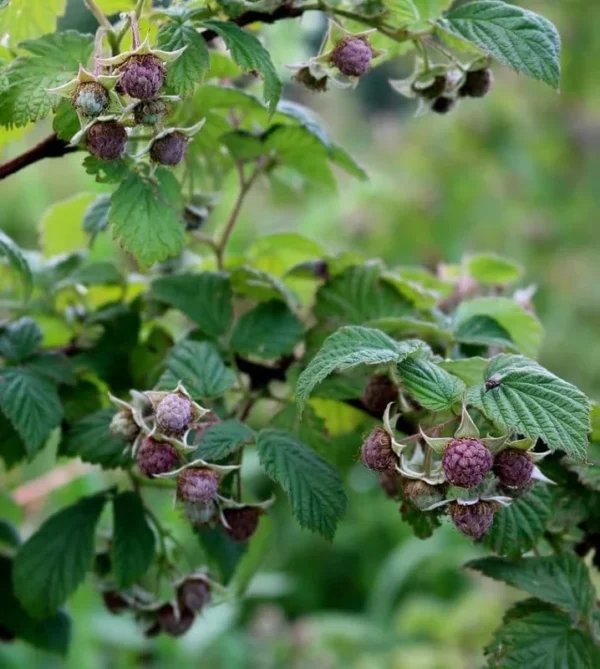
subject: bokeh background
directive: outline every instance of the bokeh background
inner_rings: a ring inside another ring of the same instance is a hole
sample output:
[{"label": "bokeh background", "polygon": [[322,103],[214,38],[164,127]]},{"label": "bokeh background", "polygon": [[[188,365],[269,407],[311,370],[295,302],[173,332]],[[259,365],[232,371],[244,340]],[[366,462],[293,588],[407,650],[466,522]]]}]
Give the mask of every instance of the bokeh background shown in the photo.
[{"label": "bokeh background", "polygon": [[[281,230],[295,230],[337,251],[355,251],[366,258],[381,257],[391,265],[436,264],[443,261],[457,262],[470,251],[494,251],[524,264],[527,283],[539,286],[534,305],[546,329],[540,362],[596,398],[600,398],[600,96],[598,79],[600,4],[582,0],[556,2],[527,0],[523,5],[549,16],[563,37],[563,74],[560,95],[542,85],[496,67],[496,89],[485,100],[467,101],[446,117],[431,115],[414,119],[414,104],[392,92],[386,80],[407,75],[412,63],[400,59],[370,73],[355,89],[312,95],[289,83],[286,95],[319,111],[332,136],[365,165],[371,181],[360,185],[340,174],[338,193],[287,201],[261,188],[249,199],[233,238],[231,249],[241,251],[258,236]],[[476,669],[482,665],[482,651],[515,592],[462,570],[460,565],[480,550],[445,526],[426,542],[415,539],[369,473],[357,466],[348,468],[349,510],[332,545],[296,528],[285,506],[278,507],[258,539],[271,547],[244,600],[231,599],[209,609],[184,639],[145,640],[130,619],[111,616],[102,606],[90,579],[77,593],[69,607],[74,619],[73,647],[66,661],[21,645],[0,646],[0,666],[92,669],[129,667],[254,668]],[[80,156],[36,164],[0,184],[0,226],[26,249],[38,246],[38,225],[48,207],[81,192],[102,190],[82,168]],[[0,478],[9,491],[21,487],[23,506],[0,492],[1,514],[30,530],[55,509],[99,488],[102,473],[73,469],[73,479],[42,499],[22,486],[52,467],[53,451],[49,448],[32,463]],[[314,53],[324,26],[318,14],[266,28],[265,34],[275,62],[288,80],[285,67]],[[26,133],[0,131],[0,158],[7,159],[32,145],[50,130],[43,124]],[[91,32],[95,27],[79,1],[71,1],[61,25]],[[152,502],[182,534],[182,541],[194,544],[168,501],[159,494]],[[217,207],[208,225],[218,227],[226,209]],[[253,481],[253,462],[249,458],[247,475]]]}]

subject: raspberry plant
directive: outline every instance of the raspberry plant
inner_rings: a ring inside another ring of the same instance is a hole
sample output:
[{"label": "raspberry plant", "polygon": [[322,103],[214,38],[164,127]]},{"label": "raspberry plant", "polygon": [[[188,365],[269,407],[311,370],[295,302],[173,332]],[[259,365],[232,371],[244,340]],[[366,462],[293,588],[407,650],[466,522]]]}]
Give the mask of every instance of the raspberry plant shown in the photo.
[{"label": "raspberry plant", "polygon": [[[106,607],[114,614],[134,616],[144,634],[184,635],[202,609],[231,595],[231,574],[260,529],[276,496],[286,495],[298,524],[331,540],[346,507],[345,466],[335,467],[336,453],[349,453],[381,478],[381,488],[419,537],[426,539],[444,522],[497,555],[469,562],[468,567],[523,590],[529,597],[513,606],[485,652],[489,667],[598,667],[599,614],[589,569],[598,565],[600,411],[578,389],[535,362],[543,327],[517,287],[522,268],[491,253],[473,256],[433,272],[330,254],[318,243],[291,232],[257,238],[243,258],[228,254],[228,243],[248,191],[291,174],[301,187],[334,188],[333,165],[362,180],[366,173],[327,133],[310,109],[281,99],[282,85],[258,27],[312,12],[325,14],[329,25],[320,50],[307,63],[291,64],[294,79],[314,91],[325,92],[330,84],[352,87],[371,69],[403,53],[414,52],[414,73],[391,87],[418,101],[418,112],[446,113],[492,90],[492,59],[558,88],[560,37],[548,19],[500,0],[372,2],[172,2],[167,9],[149,2],[85,1],[100,25],[95,35],[53,31],[56,17],[22,25],[25,0],[0,2],[3,65],[0,71],[0,125],[21,127],[52,116],[54,133],[33,149],[0,167],[2,179],[34,162],[80,151],[86,171],[107,189],[97,199],[84,198],[82,225],[91,242],[111,234],[116,241],[112,262],[97,262],[86,249],[56,257],[20,249],[6,234],[0,237],[3,264],[0,397],[1,455],[8,470],[57,442],[59,459],[76,458],[105,469],[109,486],[54,514],[27,538],[3,520],[1,639],[21,638],[42,648],[66,652],[71,624],[63,606],[91,569]],[[175,502],[204,548],[206,564],[187,564],[169,527],[144,501],[148,487],[158,487]],[[233,173],[239,188],[224,229],[209,235],[212,203]],[[255,453],[274,494],[256,498],[245,484],[244,461]],[[104,5],[124,12],[111,23],[103,13]],[[262,79],[262,97],[253,90]]]}]

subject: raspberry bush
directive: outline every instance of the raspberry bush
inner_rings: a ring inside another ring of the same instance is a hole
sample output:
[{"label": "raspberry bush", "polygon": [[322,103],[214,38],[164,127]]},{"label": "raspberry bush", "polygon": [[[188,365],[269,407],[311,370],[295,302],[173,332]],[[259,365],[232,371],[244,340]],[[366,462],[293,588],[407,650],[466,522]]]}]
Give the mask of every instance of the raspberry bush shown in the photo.
[{"label": "raspberry bush", "polygon": [[[249,192],[289,176],[302,187],[334,188],[333,166],[362,181],[368,176],[305,106],[281,99],[283,84],[256,27],[320,11],[329,23],[321,48],[307,62],[290,64],[295,81],[325,95],[329,84],[351,87],[380,64],[407,52],[414,56],[413,75],[390,86],[416,103],[416,112],[453,113],[493,91],[493,60],[558,88],[560,37],[548,19],[498,0],[387,3],[227,2],[122,3],[124,12],[109,22],[99,1],[86,0],[99,25],[95,36],[65,30],[15,42],[9,25],[2,40],[10,47],[0,70],[0,125],[21,127],[52,116],[54,133],[23,157],[0,166],[1,179],[38,160],[77,152],[103,192],[86,201],[81,225],[90,242],[117,240],[111,262],[96,260],[84,248],[57,258],[25,252],[3,233],[0,239],[3,260],[0,398],[1,456],[8,471],[58,442],[57,455],[106,469],[107,485],[48,518],[39,528],[18,530],[2,520],[0,576],[9,605],[0,617],[0,637],[66,653],[70,621],[62,607],[91,570],[108,611],[135,619],[142,634],[184,636],[204,609],[243,592],[247,574],[231,589],[232,576],[248,550],[257,569],[272,506],[284,497],[300,527],[332,540],[346,508],[349,468],[361,461],[417,536],[426,540],[444,523],[492,554],[466,566],[521,589],[531,597],[511,609],[486,652],[488,666],[511,668],[535,658],[539,666],[598,667],[598,611],[586,555],[597,547],[599,475],[589,447],[598,448],[600,411],[581,391],[535,362],[543,329],[530,304],[525,309],[516,290],[523,277],[519,265],[493,254],[482,254],[431,270],[386,266],[329,253],[319,242],[291,233],[259,236],[243,258],[228,253],[228,242]],[[204,561],[185,560],[168,522],[148,504],[148,490],[169,496],[203,549]],[[214,203],[234,179],[238,190],[219,234],[209,234]],[[262,471],[262,486],[248,486],[248,462]],[[560,652],[547,640],[565,638]]]}]

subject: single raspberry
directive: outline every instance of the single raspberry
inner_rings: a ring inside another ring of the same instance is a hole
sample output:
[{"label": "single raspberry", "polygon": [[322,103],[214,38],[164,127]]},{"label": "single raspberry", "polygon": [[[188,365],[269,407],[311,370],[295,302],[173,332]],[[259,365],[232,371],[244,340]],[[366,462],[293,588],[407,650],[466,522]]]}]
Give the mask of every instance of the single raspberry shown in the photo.
[{"label": "single raspberry", "polygon": [[496,457],[494,463],[493,470],[496,475],[502,484],[512,487],[519,488],[526,486],[530,482],[533,469],[533,463],[527,454],[516,449],[507,449],[500,452]]},{"label": "single raspberry", "polygon": [[363,394],[363,403],[369,411],[379,417],[382,417],[389,403],[398,401],[398,387],[391,381],[387,375],[378,375],[371,377]]},{"label": "single raspberry", "polygon": [[112,436],[123,441],[131,442],[135,440],[139,432],[139,428],[133,418],[131,411],[125,410],[121,410],[114,415],[111,421],[109,429]]},{"label": "single raspberry", "polygon": [[122,156],[125,150],[128,137],[125,127],[113,120],[109,121],[100,121],[93,124],[87,132],[86,141],[87,148],[92,154],[101,159],[108,161],[116,160]]},{"label": "single raspberry", "polygon": [[370,434],[362,445],[361,456],[362,461],[365,466],[372,470],[380,472],[394,470],[396,463],[396,457],[392,449],[390,436],[383,428],[377,427]]},{"label": "single raspberry", "polygon": [[438,114],[446,114],[452,110],[456,105],[456,101],[452,98],[445,96],[439,96],[433,103],[431,107],[432,111]]},{"label": "single raspberry", "polygon": [[177,594],[178,598],[178,602],[181,609],[189,609],[190,611],[197,612],[204,608],[211,601],[211,591],[209,583],[205,580],[200,578],[191,578],[186,580],[179,586]]},{"label": "single raspberry", "polygon": [[419,509],[423,510],[440,501],[444,498],[443,493],[443,489],[439,486],[433,486],[421,480],[405,480],[402,484],[404,495],[413,505]]},{"label": "single raspberry", "polygon": [[136,457],[138,466],[141,472],[149,478],[172,471],[178,467],[180,463],[180,458],[176,450],[170,443],[157,441],[150,437],[146,437],[138,451]]},{"label": "single raspberry", "polygon": [[108,108],[110,100],[108,92],[102,85],[96,82],[86,82],[79,85],[75,91],[72,98],[72,103],[75,109],[84,116],[94,117],[99,116]]},{"label": "single raspberry", "polygon": [[389,498],[394,499],[398,497],[400,487],[401,479],[400,475],[395,470],[388,470],[380,473],[380,486],[384,492]]},{"label": "single raspberry", "polygon": [[119,90],[131,97],[142,100],[149,100],[156,97],[160,90],[164,82],[165,76],[165,71],[163,63],[155,56],[151,54],[137,55],[132,56],[123,64],[119,70],[120,75],[119,82]]},{"label": "single raspberry", "polygon": [[480,484],[493,466],[493,455],[478,439],[464,438],[453,440],[445,450],[442,460],[443,469],[449,482],[454,485],[465,488],[471,488]]},{"label": "single raspberry", "polygon": [[485,534],[492,524],[496,508],[495,503],[484,501],[480,501],[473,504],[465,505],[453,501],[449,506],[449,513],[452,521],[458,530],[464,534],[477,540]]},{"label": "single raspberry", "polygon": [[365,38],[353,36],[349,36],[341,40],[335,47],[331,55],[331,61],[340,71],[343,75],[350,76],[359,77],[365,74],[369,69],[373,53],[371,47]]},{"label": "single raspberry", "polygon": [[129,604],[118,592],[112,591],[106,591],[102,593],[103,603],[110,613],[117,615],[130,608]]},{"label": "single raspberry", "polygon": [[169,635],[175,637],[181,636],[189,630],[193,623],[195,618],[195,614],[187,608],[182,608],[178,615],[175,608],[172,604],[168,603],[162,606],[158,611],[158,621],[163,631]]},{"label": "single raspberry", "polygon": [[413,90],[421,97],[430,100],[437,98],[445,91],[447,81],[447,77],[444,75],[437,75],[432,83],[424,88],[420,88],[413,86]]},{"label": "single raspberry", "polygon": [[261,513],[261,510],[255,507],[245,507],[237,509],[228,509],[224,511],[224,517],[229,527],[224,526],[225,531],[232,540],[239,542],[244,542],[251,538],[257,530]]},{"label": "single raspberry", "polygon": [[153,142],[150,151],[151,159],[155,162],[163,165],[172,166],[178,165],[183,159],[186,153],[189,139],[179,132],[172,132],[159,138]]},{"label": "single raspberry", "polygon": [[303,67],[297,71],[293,78],[297,82],[301,84],[310,91],[317,92],[323,92],[327,91],[328,85],[328,77],[326,76],[319,78],[313,76],[309,68],[310,67]]},{"label": "single raspberry", "polygon": [[141,125],[155,125],[161,122],[170,112],[170,106],[162,100],[145,100],[138,103],[134,108],[133,113],[136,124]]},{"label": "single raspberry", "polygon": [[191,467],[183,470],[179,475],[177,481],[177,487],[178,497],[187,502],[201,502],[206,504],[214,500],[217,495],[219,484],[219,475],[213,470],[206,468]]},{"label": "single raspberry", "polygon": [[193,418],[193,413],[192,402],[186,397],[177,393],[168,393],[159,403],[155,412],[156,423],[159,431],[164,434],[171,435],[178,435],[184,433],[188,428]]},{"label": "single raspberry", "polygon": [[492,89],[494,79],[492,71],[488,68],[484,68],[479,70],[469,71],[466,75],[465,81],[459,90],[459,95],[462,97],[482,98]]}]

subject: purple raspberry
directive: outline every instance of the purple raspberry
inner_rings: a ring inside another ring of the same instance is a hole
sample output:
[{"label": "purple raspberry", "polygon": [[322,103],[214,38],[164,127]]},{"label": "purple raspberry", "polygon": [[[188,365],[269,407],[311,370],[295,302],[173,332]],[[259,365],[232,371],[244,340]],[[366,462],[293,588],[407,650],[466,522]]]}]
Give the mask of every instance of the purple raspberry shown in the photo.
[{"label": "purple raspberry", "polygon": [[230,538],[237,542],[244,542],[251,538],[257,530],[261,513],[260,509],[250,506],[237,509],[226,509],[223,513],[226,521],[229,527],[224,526],[225,531]]},{"label": "purple raspberry", "polygon": [[219,484],[219,476],[217,472],[211,469],[205,468],[192,467],[183,470],[179,475],[177,481],[177,489],[178,497],[187,502],[200,502],[206,504],[213,501],[217,495]]},{"label": "purple raspberry", "polygon": [[430,100],[437,98],[443,94],[446,88],[447,78],[445,75],[439,75],[434,78],[433,82],[424,88],[420,88],[413,86],[413,90],[421,97]]},{"label": "purple raspberry", "polygon": [[131,411],[125,409],[117,412],[113,417],[110,424],[109,430],[112,436],[127,442],[133,442],[139,433],[139,427],[135,422]]},{"label": "purple raspberry", "polygon": [[155,412],[156,423],[159,431],[164,434],[171,435],[178,435],[184,433],[188,428],[193,418],[193,413],[192,402],[186,397],[177,393],[168,393],[159,403]]},{"label": "purple raspberry", "polygon": [[440,501],[444,498],[443,492],[443,488],[439,486],[433,486],[421,480],[404,480],[402,484],[404,495],[416,508],[423,510]]},{"label": "purple raspberry", "polygon": [[102,593],[103,603],[110,613],[117,615],[130,608],[129,604],[118,592],[112,591],[106,591]]},{"label": "purple raspberry", "polygon": [[371,47],[365,38],[353,36],[349,36],[341,40],[335,47],[331,55],[331,62],[339,69],[341,73],[347,76],[359,77],[363,75],[368,71],[373,54]]},{"label": "purple raspberry", "polygon": [[481,98],[488,94],[493,85],[493,74],[489,67],[477,70],[471,71],[466,74],[465,80],[459,91],[459,96],[464,97]]},{"label": "purple raspberry", "polygon": [[464,534],[477,540],[482,538],[492,524],[496,510],[496,506],[493,502],[479,501],[473,504],[465,505],[453,501],[449,506],[449,513],[452,521],[458,530]]},{"label": "purple raspberry", "polygon": [[507,449],[500,452],[495,459],[493,468],[494,472],[502,484],[510,487],[519,488],[526,486],[530,482],[533,469],[533,463],[527,454],[522,451],[515,449]]},{"label": "purple raspberry", "polygon": [[140,470],[143,474],[149,478],[172,471],[177,468],[180,463],[180,459],[176,449],[169,442],[159,442],[150,437],[146,437],[137,453],[137,463]]},{"label": "purple raspberry", "polygon": [[369,381],[363,395],[363,403],[370,412],[378,417],[382,417],[389,403],[398,401],[398,387],[391,381],[387,375],[378,375],[372,377]]},{"label": "purple raspberry", "polygon": [[189,630],[193,623],[195,618],[195,614],[187,608],[182,608],[179,614],[171,603],[165,603],[158,611],[158,621],[163,631],[169,635],[175,637],[181,636]]},{"label": "purple raspberry", "polygon": [[391,437],[383,428],[377,427],[370,434],[362,445],[361,458],[364,465],[373,471],[382,472],[394,470],[396,463],[396,457],[392,449],[391,441]]},{"label": "purple raspberry", "polygon": [[110,161],[115,160],[121,157],[125,151],[128,136],[125,127],[113,120],[109,121],[99,121],[93,124],[87,132],[86,139],[87,149],[95,156],[103,160]]},{"label": "purple raspberry", "polygon": [[140,101],[134,108],[133,113],[136,124],[141,125],[155,125],[159,123],[168,115],[170,108],[168,104],[162,100],[156,100]]},{"label": "purple raspberry", "polygon": [[155,162],[163,165],[172,166],[178,165],[183,159],[186,153],[188,144],[188,138],[181,133],[177,132],[172,132],[155,140],[152,144],[150,151],[151,159]]},{"label": "purple raspberry", "polygon": [[137,55],[132,56],[123,64],[119,70],[120,75],[119,82],[119,90],[131,97],[142,100],[149,100],[156,97],[160,90],[164,82],[165,76],[165,71],[163,63],[155,56],[151,54]]},{"label": "purple raspberry", "polygon": [[79,85],[75,91],[72,98],[72,103],[75,109],[84,116],[94,117],[99,116],[108,108],[110,101],[108,91],[100,84],[96,82],[86,82]]},{"label": "purple raspberry", "polygon": [[438,114],[442,114],[443,115],[449,113],[456,105],[456,101],[452,98],[445,96],[439,96],[433,103],[431,107],[432,111]]},{"label": "purple raspberry", "polygon": [[380,486],[384,492],[389,498],[394,499],[398,497],[401,480],[400,475],[394,470],[388,470],[380,473]]},{"label": "purple raspberry", "polygon": [[442,460],[442,465],[448,481],[454,485],[465,488],[471,488],[480,484],[493,466],[493,455],[478,439],[464,438],[453,440],[445,450]]},{"label": "purple raspberry", "polygon": [[179,586],[177,594],[178,598],[178,602],[181,609],[189,609],[190,611],[197,612],[204,608],[211,601],[211,591],[209,583],[205,580],[201,578],[191,578],[186,580]]}]

